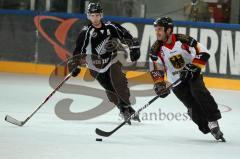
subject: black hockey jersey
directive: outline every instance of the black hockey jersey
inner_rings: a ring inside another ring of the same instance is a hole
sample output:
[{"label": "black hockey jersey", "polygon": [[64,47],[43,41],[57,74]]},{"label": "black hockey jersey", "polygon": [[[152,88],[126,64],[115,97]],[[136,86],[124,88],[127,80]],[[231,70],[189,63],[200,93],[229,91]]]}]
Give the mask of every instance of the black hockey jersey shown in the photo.
[{"label": "black hockey jersey", "polygon": [[112,59],[113,53],[116,53],[117,49],[114,44],[116,44],[119,39],[121,43],[129,45],[129,41],[133,39],[132,35],[124,28],[121,25],[107,21],[106,23],[102,22],[102,27],[100,28],[96,28],[90,24],[88,26],[84,26],[79,35],[76,44],[76,46],[73,52],[73,56],[81,54],[92,55],[96,55],[93,57],[96,57],[102,61],[102,65],[101,68],[96,68],[94,64],[93,63],[93,59],[89,58],[92,56],[86,56],[88,57],[87,62],[87,67],[98,72],[105,72],[111,65],[117,61]]}]

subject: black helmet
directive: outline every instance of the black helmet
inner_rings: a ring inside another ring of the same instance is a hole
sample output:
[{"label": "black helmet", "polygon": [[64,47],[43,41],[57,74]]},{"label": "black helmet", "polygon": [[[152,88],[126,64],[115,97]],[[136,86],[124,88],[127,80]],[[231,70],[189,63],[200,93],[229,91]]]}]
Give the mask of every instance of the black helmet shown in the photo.
[{"label": "black helmet", "polygon": [[89,3],[88,8],[88,14],[95,13],[102,13],[103,11],[103,10],[100,4],[98,3]]},{"label": "black helmet", "polygon": [[172,19],[168,17],[160,17],[162,18],[158,18],[154,21],[153,25],[154,23],[154,27],[159,26],[163,26],[165,31],[169,28],[172,28],[173,31],[173,25],[174,27]]}]

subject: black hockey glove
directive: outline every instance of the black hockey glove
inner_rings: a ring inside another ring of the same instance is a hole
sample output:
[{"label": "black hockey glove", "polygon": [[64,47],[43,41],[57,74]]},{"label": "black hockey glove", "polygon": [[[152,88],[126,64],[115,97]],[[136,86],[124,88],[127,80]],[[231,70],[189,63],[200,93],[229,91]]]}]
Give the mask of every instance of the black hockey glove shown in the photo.
[{"label": "black hockey glove", "polygon": [[129,47],[130,51],[130,58],[132,62],[137,61],[139,59],[140,55],[140,44],[137,38],[133,38],[133,40],[131,46]]},{"label": "black hockey glove", "polygon": [[168,89],[166,89],[166,84],[163,80],[163,82],[159,82],[154,84],[154,90],[156,94],[162,98],[164,98],[170,94],[170,90]]},{"label": "black hockey glove", "polygon": [[197,78],[200,74],[201,70],[202,69],[197,66],[189,63],[190,64],[186,64],[186,65],[182,70],[180,73],[180,79],[183,81],[193,80],[197,79]]},{"label": "black hockey glove", "polygon": [[80,66],[80,62],[79,58],[73,58],[69,60],[68,63],[68,68],[69,72],[72,72],[72,76],[75,77],[79,74],[81,69]]}]

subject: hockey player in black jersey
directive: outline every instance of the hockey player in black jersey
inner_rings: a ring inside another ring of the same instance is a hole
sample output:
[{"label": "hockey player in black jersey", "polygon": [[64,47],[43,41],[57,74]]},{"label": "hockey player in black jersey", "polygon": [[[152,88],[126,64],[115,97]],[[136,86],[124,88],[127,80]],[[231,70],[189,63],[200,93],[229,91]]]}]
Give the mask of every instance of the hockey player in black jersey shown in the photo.
[{"label": "hockey player in black jersey", "polygon": [[[116,23],[108,22],[104,23],[102,20],[103,14],[103,10],[99,3],[90,3],[88,6],[88,11],[87,16],[91,24],[84,26],[79,35],[76,42],[76,47],[73,52],[73,58],[69,61],[68,65],[69,71],[73,71],[73,76],[75,77],[79,74],[80,70],[81,61],[86,61],[86,64],[90,71],[91,76],[95,78],[105,90],[108,98],[110,102],[114,103],[119,109],[121,114],[125,120],[132,114],[136,111],[131,107],[130,99],[130,94],[128,86],[128,82],[126,77],[122,70],[122,65],[116,57],[117,52],[119,48],[112,47],[119,39],[121,43],[128,45],[130,52],[130,57],[131,61],[137,61],[140,56],[140,45],[137,39],[133,38],[131,34],[124,28],[120,25]],[[137,116],[132,119],[135,120],[140,121],[139,117]],[[81,59],[86,58],[83,60]]]},{"label": "hockey player in black jersey", "polygon": [[150,55],[152,62],[150,65],[150,73],[153,79],[154,83],[154,90],[159,96],[163,98],[167,96],[170,92],[169,90],[165,90],[166,86],[166,82],[164,80],[164,75],[167,74],[168,80],[172,83],[176,81],[179,77],[182,81],[173,88],[173,92],[176,96],[188,109],[188,113],[191,118],[198,126],[201,132],[205,134],[210,132],[217,140],[222,139],[220,140],[225,141],[223,134],[220,130],[219,125],[217,120],[221,118],[221,114],[218,108],[218,106],[214,99],[208,90],[205,86],[201,72],[201,70],[205,65],[210,57],[207,49],[200,43],[193,38],[189,36],[180,34],[173,34],[173,21],[168,17],[163,17],[157,19],[154,23],[154,27],[157,39],[151,48]]}]

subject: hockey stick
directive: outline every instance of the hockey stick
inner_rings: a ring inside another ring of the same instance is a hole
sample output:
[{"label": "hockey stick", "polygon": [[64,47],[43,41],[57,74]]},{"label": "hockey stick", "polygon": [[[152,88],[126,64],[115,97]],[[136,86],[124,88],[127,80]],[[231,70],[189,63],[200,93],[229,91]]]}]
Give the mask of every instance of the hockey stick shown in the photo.
[{"label": "hockey stick", "polygon": [[[97,128],[95,130],[96,134],[97,134],[104,137],[109,137],[111,135],[127,123],[133,118],[137,115],[144,109],[146,108],[157,99],[160,97],[158,96],[157,96],[152,99],[146,104],[133,114],[125,121],[121,123],[121,124],[111,131],[107,132]],[[181,80],[179,79],[173,83],[164,90],[168,90],[170,89],[176,84],[179,82],[181,82]]]},{"label": "hockey stick", "polygon": [[16,120],[16,119],[8,115],[6,115],[5,120],[6,121],[15,125],[19,126],[23,126],[36,112],[47,102],[50,98],[63,84],[72,76],[72,72],[70,72],[64,79],[52,92],[40,105],[34,112],[23,121]]}]

